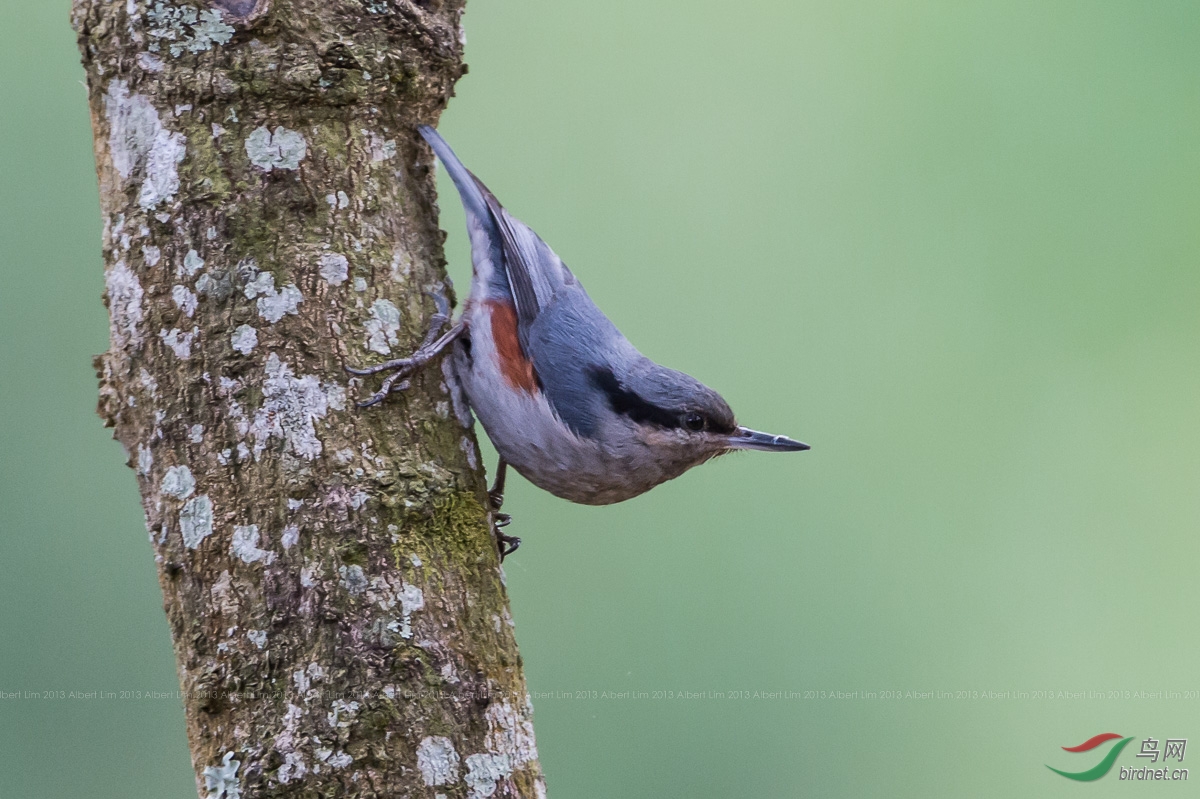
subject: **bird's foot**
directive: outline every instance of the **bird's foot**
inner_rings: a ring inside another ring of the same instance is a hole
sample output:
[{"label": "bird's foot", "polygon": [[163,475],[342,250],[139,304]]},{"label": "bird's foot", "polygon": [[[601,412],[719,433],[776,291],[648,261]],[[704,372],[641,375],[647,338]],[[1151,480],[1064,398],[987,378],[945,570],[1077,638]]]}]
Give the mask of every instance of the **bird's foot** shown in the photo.
[{"label": "bird's foot", "polygon": [[508,526],[512,520],[511,515],[499,512],[503,504],[507,462],[503,459],[499,460],[495,482],[488,494],[489,508],[493,522],[493,534],[497,543],[501,563],[510,555],[518,549],[521,543],[521,538],[506,535],[502,533],[501,529]]},{"label": "bird's foot", "polygon": [[502,563],[507,556],[513,554],[519,547],[522,539],[497,533],[497,539],[500,550],[500,562]]},{"label": "bird's foot", "polygon": [[356,404],[360,407],[368,407],[380,403],[393,391],[404,391],[412,385],[406,378],[428,363],[464,332],[465,326],[461,321],[439,337],[438,333],[446,323],[450,321],[448,302],[440,295],[434,295],[437,311],[432,318],[430,328],[419,348],[409,357],[390,360],[375,366],[360,368],[345,366],[346,371],[356,376],[367,376],[389,371],[379,390],[366,400]]},{"label": "bird's foot", "polygon": [[512,523],[511,515],[498,512],[503,500],[503,496],[494,492],[489,492],[489,502],[491,510],[493,533],[497,546],[501,563],[519,548],[522,540],[518,537],[506,535],[500,531]]},{"label": "bird's foot", "polygon": [[493,510],[492,514],[493,524],[493,532],[499,552],[501,564],[507,556],[512,554],[519,548],[521,541],[520,537],[509,536],[502,533],[501,529],[510,525],[512,520],[511,515],[497,512],[499,505],[493,501]]}]

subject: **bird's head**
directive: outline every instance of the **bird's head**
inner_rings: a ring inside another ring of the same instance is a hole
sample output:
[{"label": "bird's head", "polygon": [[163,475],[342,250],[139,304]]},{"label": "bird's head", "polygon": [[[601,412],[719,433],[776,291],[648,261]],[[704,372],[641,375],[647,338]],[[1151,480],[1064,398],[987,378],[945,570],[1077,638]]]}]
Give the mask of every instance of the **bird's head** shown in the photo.
[{"label": "bird's head", "polygon": [[673,477],[718,455],[735,450],[749,449],[780,452],[808,450],[808,445],[786,437],[760,432],[738,425],[731,409],[719,394],[688,375],[642,359],[619,376],[611,369],[597,369],[592,372],[593,385],[603,393],[608,407],[641,446],[653,451],[656,461]]}]

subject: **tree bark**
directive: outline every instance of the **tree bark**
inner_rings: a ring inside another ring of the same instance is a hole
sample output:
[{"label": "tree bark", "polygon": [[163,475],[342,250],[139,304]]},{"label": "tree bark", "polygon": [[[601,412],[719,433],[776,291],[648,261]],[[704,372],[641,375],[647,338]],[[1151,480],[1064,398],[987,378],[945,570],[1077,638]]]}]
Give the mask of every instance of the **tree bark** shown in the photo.
[{"label": "tree bark", "polygon": [[439,296],[452,301],[437,224],[431,156],[413,127],[435,121],[463,71],[459,0],[74,0],[73,18],[87,74],[102,209],[111,349],[96,360],[102,390],[99,408],[136,470],[175,648],[198,791],[204,797],[544,796],[528,698],[490,523],[472,420],[450,367],[438,360],[380,408],[358,411],[353,403],[374,388],[347,377],[343,365],[373,363],[412,351],[424,337]]}]

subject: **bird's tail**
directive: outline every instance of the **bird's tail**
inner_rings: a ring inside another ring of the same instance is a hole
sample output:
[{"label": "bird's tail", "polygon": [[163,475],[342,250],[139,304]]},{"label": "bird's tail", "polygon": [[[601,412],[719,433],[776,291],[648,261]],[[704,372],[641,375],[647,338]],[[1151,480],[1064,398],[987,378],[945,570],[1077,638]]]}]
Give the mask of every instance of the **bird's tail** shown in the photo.
[{"label": "bird's tail", "polygon": [[447,143],[434,128],[422,124],[417,130],[432,148],[447,170],[459,193],[465,209],[469,215],[473,215],[480,220],[491,220],[491,215],[485,197],[476,178],[461,162]]}]

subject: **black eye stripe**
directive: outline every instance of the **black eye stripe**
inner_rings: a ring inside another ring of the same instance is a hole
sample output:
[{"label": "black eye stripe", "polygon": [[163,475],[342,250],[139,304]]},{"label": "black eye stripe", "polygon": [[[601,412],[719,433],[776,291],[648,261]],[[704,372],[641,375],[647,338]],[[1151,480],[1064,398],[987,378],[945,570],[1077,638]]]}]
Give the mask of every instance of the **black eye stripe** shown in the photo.
[{"label": "black eye stripe", "polygon": [[664,428],[673,429],[681,427],[681,418],[677,412],[656,405],[647,401],[637,394],[624,388],[610,369],[603,367],[594,367],[589,372],[589,377],[594,386],[605,394],[613,411],[626,417],[637,423],[651,423]]},{"label": "black eye stripe", "polygon": [[[737,431],[732,416],[727,410],[707,413],[666,408],[648,401],[635,392],[623,386],[609,367],[593,366],[587,370],[588,377],[593,386],[604,394],[612,410],[639,424],[652,424],[665,429],[686,429],[696,432],[706,432],[729,435]],[[692,416],[699,417],[699,426],[687,423]]]}]

